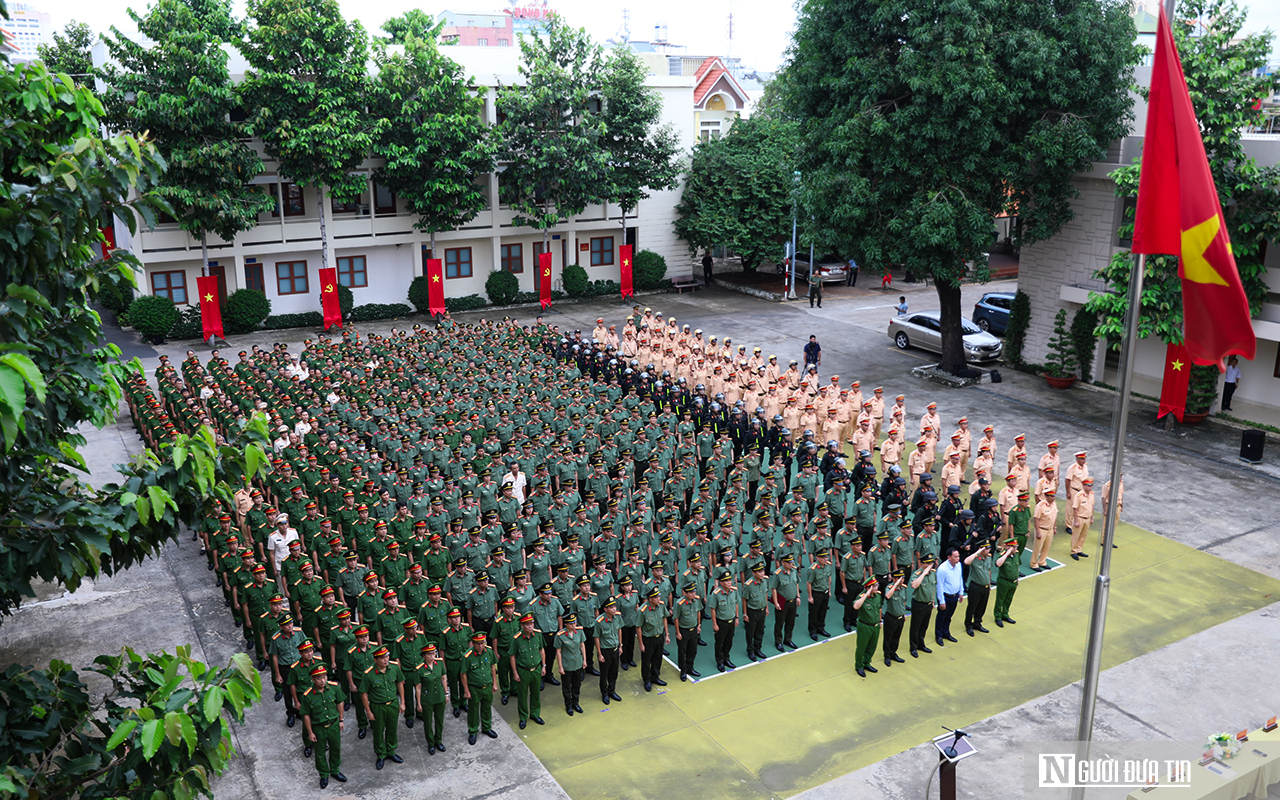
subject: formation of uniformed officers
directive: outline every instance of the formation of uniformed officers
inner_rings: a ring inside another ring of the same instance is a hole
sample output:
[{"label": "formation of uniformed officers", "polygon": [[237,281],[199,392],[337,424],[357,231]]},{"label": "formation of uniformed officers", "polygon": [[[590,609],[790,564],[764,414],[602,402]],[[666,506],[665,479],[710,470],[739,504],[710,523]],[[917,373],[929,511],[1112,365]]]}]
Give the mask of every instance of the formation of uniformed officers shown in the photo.
[{"label": "formation of uniformed officers", "polygon": [[975,439],[963,417],[948,441],[935,403],[928,404],[909,453],[904,396],[887,403],[879,386],[864,398],[859,385],[767,359],[638,306],[619,335],[601,319],[590,336],[508,321],[458,325],[446,315],[434,326],[361,339],[355,332],[308,342],[297,355],[280,345],[201,363],[192,350],[177,368],[162,356],[154,390],[137,374],[125,392],[138,430],[152,449],[203,424],[228,437],[254,413],[266,414],[275,442],[270,474],[236,491],[234,508],[213,500],[196,533],[228,607],[285,706],[288,728],[301,720],[304,755],[314,756],[321,787],[342,780],[340,735],[353,705],[360,740],[372,733],[376,767],[398,762],[398,719],[422,723],[430,755],[444,750],[444,712],[467,715],[468,742],[492,736],[492,700],[517,698],[519,727],[541,723],[544,686],[560,686],[566,714],[580,714],[583,677],[598,678],[601,703],[619,702],[618,672],[637,669],[645,692],[662,685],[663,655],[674,659],[681,681],[702,676],[694,664],[699,647],[713,647],[718,671],[734,670],[733,647],[740,626],[749,660],[763,662],[768,631],[776,654],[797,649],[793,631],[802,616],[811,640],[827,639],[832,596],[845,632],[857,630],[855,668],[860,677],[900,662],[903,631],[912,658],[937,646],[952,642],[951,617],[965,600],[964,631],[985,633],[991,585],[995,625],[1015,624],[1010,612],[1029,544],[1031,570],[1044,570],[1058,523],[1057,493],[1063,488],[1072,558],[1080,559],[1095,511],[1095,495],[1084,451],[1062,472],[1055,440],[1032,470],[1022,434],[1001,454],[991,425]]}]

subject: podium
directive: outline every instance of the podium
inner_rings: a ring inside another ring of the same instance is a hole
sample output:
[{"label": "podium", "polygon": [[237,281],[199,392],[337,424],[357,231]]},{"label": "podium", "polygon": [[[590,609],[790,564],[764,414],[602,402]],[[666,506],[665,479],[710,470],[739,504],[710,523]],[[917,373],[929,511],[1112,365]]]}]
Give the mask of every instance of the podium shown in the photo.
[{"label": "podium", "polygon": [[965,732],[956,730],[936,737],[931,741],[939,755],[939,784],[941,800],[956,800],[956,764],[960,761],[976,754],[977,751]]}]

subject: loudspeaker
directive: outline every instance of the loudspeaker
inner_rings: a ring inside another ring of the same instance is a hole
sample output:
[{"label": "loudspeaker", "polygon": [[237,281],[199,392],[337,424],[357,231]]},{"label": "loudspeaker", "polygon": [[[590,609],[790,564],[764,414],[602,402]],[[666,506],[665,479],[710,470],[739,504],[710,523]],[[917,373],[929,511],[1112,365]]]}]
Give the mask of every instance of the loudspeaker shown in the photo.
[{"label": "loudspeaker", "polygon": [[1263,452],[1265,441],[1265,432],[1257,429],[1249,429],[1242,432],[1242,442],[1239,456],[1241,460],[1254,464],[1262,463],[1263,458]]},{"label": "loudspeaker", "polygon": [[1002,378],[1001,373],[997,370],[992,369],[990,373],[990,378],[992,383],[1002,383]]}]

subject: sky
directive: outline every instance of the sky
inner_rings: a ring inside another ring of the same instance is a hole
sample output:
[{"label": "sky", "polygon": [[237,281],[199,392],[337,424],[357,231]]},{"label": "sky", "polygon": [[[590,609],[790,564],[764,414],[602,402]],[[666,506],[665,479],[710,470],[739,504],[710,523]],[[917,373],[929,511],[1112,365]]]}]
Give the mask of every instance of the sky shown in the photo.
[{"label": "sky", "polygon": [[[549,6],[577,27],[585,27],[597,41],[603,42],[618,35],[622,28],[624,8],[630,7],[629,27],[633,41],[652,40],[655,25],[667,24],[670,43],[686,46],[690,55],[731,55],[741,58],[744,68],[775,72],[783,62],[796,19],[794,0],[647,0],[643,3],[621,0],[548,0]],[[126,32],[134,27],[125,9],[143,10],[147,0],[26,0],[34,6],[51,14],[55,28],[59,30],[72,19],[87,23],[97,32],[104,32],[114,25]],[[432,14],[445,10],[491,14],[509,6],[507,0],[448,0],[438,5],[425,6],[410,0],[339,0],[345,16],[359,20],[369,31],[377,31],[385,20],[417,6]],[[1244,4],[1250,9],[1245,34],[1267,29],[1280,32],[1280,3],[1273,0],[1253,0]],[[244,0],[233,0],[237,13],[244,14]],[[1280,45],[1273,43],[1273,60],[1280,51]],[[729,38],[731,14],[733,23],[733,38]]]}]

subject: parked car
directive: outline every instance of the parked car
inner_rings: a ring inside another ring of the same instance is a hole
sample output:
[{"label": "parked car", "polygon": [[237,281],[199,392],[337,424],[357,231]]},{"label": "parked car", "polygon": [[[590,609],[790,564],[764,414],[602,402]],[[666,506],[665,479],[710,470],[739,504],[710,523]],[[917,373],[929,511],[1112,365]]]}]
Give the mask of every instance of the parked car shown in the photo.
[{"label": "parked car", "polygon": [[[835,254],[826,254],[817,258],[817,269],[823,283],[846,281],[848,274],[847,260]],[[809,281],[810,266],[807,253],[802,253],[796,264],[796,280]],[[779,274],[787,274],[790,269],[789,260],[784,258],[778,269]]]},{"label": "parked car", "polygon": [[973,322],[983,330],[995,334],[1003,334],[1007,327],[1014,294],[1002,292],[988,292],[981,297],[975,306],[972,318]]},{"label": "parked car", "polygon": [[[940,315],[938,311],[927,311],[890,318],[888,334],[900,350],[915,347],[937,353],[941,353]],[[967,364],[1000,360],[1003,350],[1003,343],[993,335],[980,329],[972,321],[961,318],[960,322],[963,332],[963,348]]]}]

